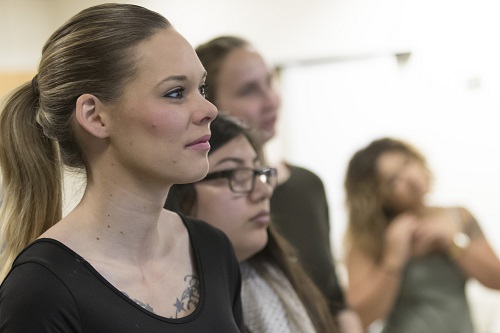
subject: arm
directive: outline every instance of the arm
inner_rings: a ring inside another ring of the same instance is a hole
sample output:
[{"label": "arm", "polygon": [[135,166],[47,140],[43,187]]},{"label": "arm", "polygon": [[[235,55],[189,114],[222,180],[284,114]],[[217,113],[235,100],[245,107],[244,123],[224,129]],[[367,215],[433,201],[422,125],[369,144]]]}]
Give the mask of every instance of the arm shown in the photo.
[{"label": "arm", "polygon": [[80,317],[73,297],[63,284],[48,270],[37,264],[27,263],[13,269],[0,288],[0,332],[5,333],[30,332],[45,333],[74,333],[81,332]]},{"label": "arm", "polygon": [[[500,289],[500,261],[486,239],[478,223],[471,213],[463,208],[459,208],[463,223],[463,230],[470,238],[470,245],[454,258],[457,263],[467,275],[476,279],[486,287],[496,289]],[[451,246],[452,238],[448,238],[448,248]]]},{"label": "arm", "polygon": [[359,314],[363,327],[367,327],[375,320],[386,317],[390,311],[397,295],[400,283],[401,277],[400,278],[402,268],[393,268],[378,266],[368,257],[358,250],[352,250],[347,258],[347,266],[349,278],[349,285],[347,289],[347,299],[352,308]]},{"label": "arm", "polygon": [[347,292],[348,303],[359,315],[362,323],[365,328],[369,326],[375,320],[386,317],[390,312],[399,291],[403,268],[411,254],[411,240],[415,224],[415,217],[405,214],[395,219],[387,229],[383,256],[381,262],[376,262],[374,258],[365,253],[360,249],[356,247],[351,248],[346,258],[349,281]]},{"label": "arm", "polygon": [[[500,289],[500,262],[487,241],[478,223],[471,213],[464,208],[459,207],[453,210],[447,209],[438,209],[434,210],[428,215],[424,217],[416,231],[414,239],[415,243],[414,247],[416,255],[424,255],[428,253],[437,252],[449,254],[452,259],[456,262],[467,276],[474,278],[487,287],[495,289]],[[470,239],[470,243],[462,250],[457,250],[453,245],[454,236],[460,232],[465,233]],[[455,211],[456,215],[452,214]]]}]

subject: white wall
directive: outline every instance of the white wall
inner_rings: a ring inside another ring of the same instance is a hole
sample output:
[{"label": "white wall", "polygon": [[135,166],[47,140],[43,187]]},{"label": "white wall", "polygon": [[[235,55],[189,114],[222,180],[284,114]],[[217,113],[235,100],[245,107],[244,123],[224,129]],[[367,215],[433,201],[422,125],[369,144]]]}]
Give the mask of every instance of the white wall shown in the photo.
[{"label": "white wall", "polygon": [[[342,252],[341,243],[347,220],[343,183],[347,164],[353,153],[373,140],[385,136],[400,138],[415,144],[428,158],[435,175],[435,187],[428,200],[431,204],[467,206],[476,216],[496,252],[500,254],[500,212],[497,208],[500,195],[500,160],[497,154],[500,149],[500,132],[494,119],[500,106],[499,100],[488,98],[488,86],[471,87],[466,80],[460,84],[454,81],[436,82],[419,67],[418,55],[414,55],[403,68],[399,67],[394,56],[380,57],[318,65],[286,68],[282,73],[283,85],[282,90],[284,102],[282,116],[285,153],[289,161],[305,166],[317,172],[324,179],[332,212],[332,242],[337,260],[342,268]],[[479,327],[485,323],[495,320],[500,310],[500,294],[485,290],[475,283],[469,289]],[[500,332],[500,321],[495,332]],[[500,88],[497,81],[496,90]]]},{"label": "white wall", "polygon": [[[447,205],[465,205],[475,214],[492,246],[500,255],[500,212],[497,208],[500,197],[500,157],[500,133],[498,126],[500,79],[499,51],[494,42],[500,23],[496,18],[500,8],[494,1],[464,2],[433,1],[431,7],[429,2],[407,3],[406,12],[412,13],[399,22],[399,28],[406,33],[406,40],[399,34],[396,42],[385,48],[370,48],[369,42],[358,39],[361,50],[368,46],[364,52],[352,52],[353,60],[302,66],[285,65],[282,75],[283,86],[282,135],[283,139],[280,144],[289,160],[315,170],[325,181],[332,209],[333,227],[332,240],[338,260],[342,259],[341,240],[347,219],[344,203],[343,181],[348,160],[354,152],[374,139],[383,136],[393,136],[408,140],[422,150],[428,158],[436,179],[433,193],[428,197],[431,203]],[[473,281],[468,288],[478,332],[500,332],[500,293],[488,290]],[[412,55],[404,65],[398,64],[391,52],[409,51]],[[368,56],[355,60],[359,54]]]}]

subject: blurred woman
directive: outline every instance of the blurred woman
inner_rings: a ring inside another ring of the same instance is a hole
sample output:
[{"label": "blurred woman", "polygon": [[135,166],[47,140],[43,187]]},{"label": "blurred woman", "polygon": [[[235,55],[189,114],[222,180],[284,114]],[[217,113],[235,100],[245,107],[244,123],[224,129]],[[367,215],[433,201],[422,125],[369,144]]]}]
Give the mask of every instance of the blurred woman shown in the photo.
[{"label": "blurred woman", "polygon": [[[278,171],[278,184],[271,199],[271,211],[274,226],[296,249],[301,264],[327,299],[331,312],[338,320],[343,332],[361,332],[361,327],[356,314],[346,305],[343,292],[337,278],[330,242],[330,229],[329,210],[323,182],[316,174],[304,168],[281,161],[275,165]],[[249,42],[239,37],[231,36],[221,36],[198,46],[196,51],[201,61],[207,70],[207,97],[222,113],[226,113],[238,118],[250,126],[258,148],[261,153],[266,143],[275,136],[280,98],[273,84],[274,73],[262,56]]]},{"label": "blurred woman", "polygon": [[383,138],[374,141],[354,154],[348,166],[345,182],[349,219],[346,237],[348,246],[346,262],[349,276],[349,284],[347,295],[349,302],[359,314],[365,327],[378,319],[385,319],[384,333],[415,333],[428,332],[451,333],[472,333],[473,329],[465,289],[466,280],[475,278],[487,287],[500,289],[500,262],[491,248],[472,214],[465,207],[438,207],[427,205],[425,198],[431,186],[431,173],[422,154],[406,142],[388,138]]}]

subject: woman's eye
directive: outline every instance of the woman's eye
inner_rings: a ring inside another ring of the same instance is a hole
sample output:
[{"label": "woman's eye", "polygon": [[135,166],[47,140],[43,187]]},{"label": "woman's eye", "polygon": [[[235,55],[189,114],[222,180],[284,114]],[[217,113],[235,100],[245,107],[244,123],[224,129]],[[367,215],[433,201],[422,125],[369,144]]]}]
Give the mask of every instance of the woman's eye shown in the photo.
[{"label": "woman's eye", "polygon": [[206,88],[207,90],[207,86],[206,84],[202,84],[199,88],[200,94],[204,97],[206,98],[207,97],[207,93]]},{"label": "woman's eye", "polygon": [[176,99],[184,97],[183,92],[184,94],[184,89],[182,88],[177,88],[175,89],[170,91],[165,94],[164,97],[172,98],[176,98]]},{"label": "woman's eye", "polygon": [[253,85],[249,85],[251,86],[246,86],[242,88],[239,92],[239,95],[242,96],[246,96],[254,93],[258,91],[258,88]]}]

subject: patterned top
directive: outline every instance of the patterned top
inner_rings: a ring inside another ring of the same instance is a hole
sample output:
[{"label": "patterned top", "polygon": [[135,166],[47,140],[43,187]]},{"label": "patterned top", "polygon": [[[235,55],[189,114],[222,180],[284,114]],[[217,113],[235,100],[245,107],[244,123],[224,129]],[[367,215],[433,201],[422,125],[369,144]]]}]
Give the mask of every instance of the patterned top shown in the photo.
[{"label": "patterned top", "polygon": [[314,333],[315,329],[301,301],[289,281],[282,272],[269,264],[265,264],[265,276],[253,268],[250,263],[245,262],[240,264],[242,276],[242,298],[244,322],[248,333]]}]

